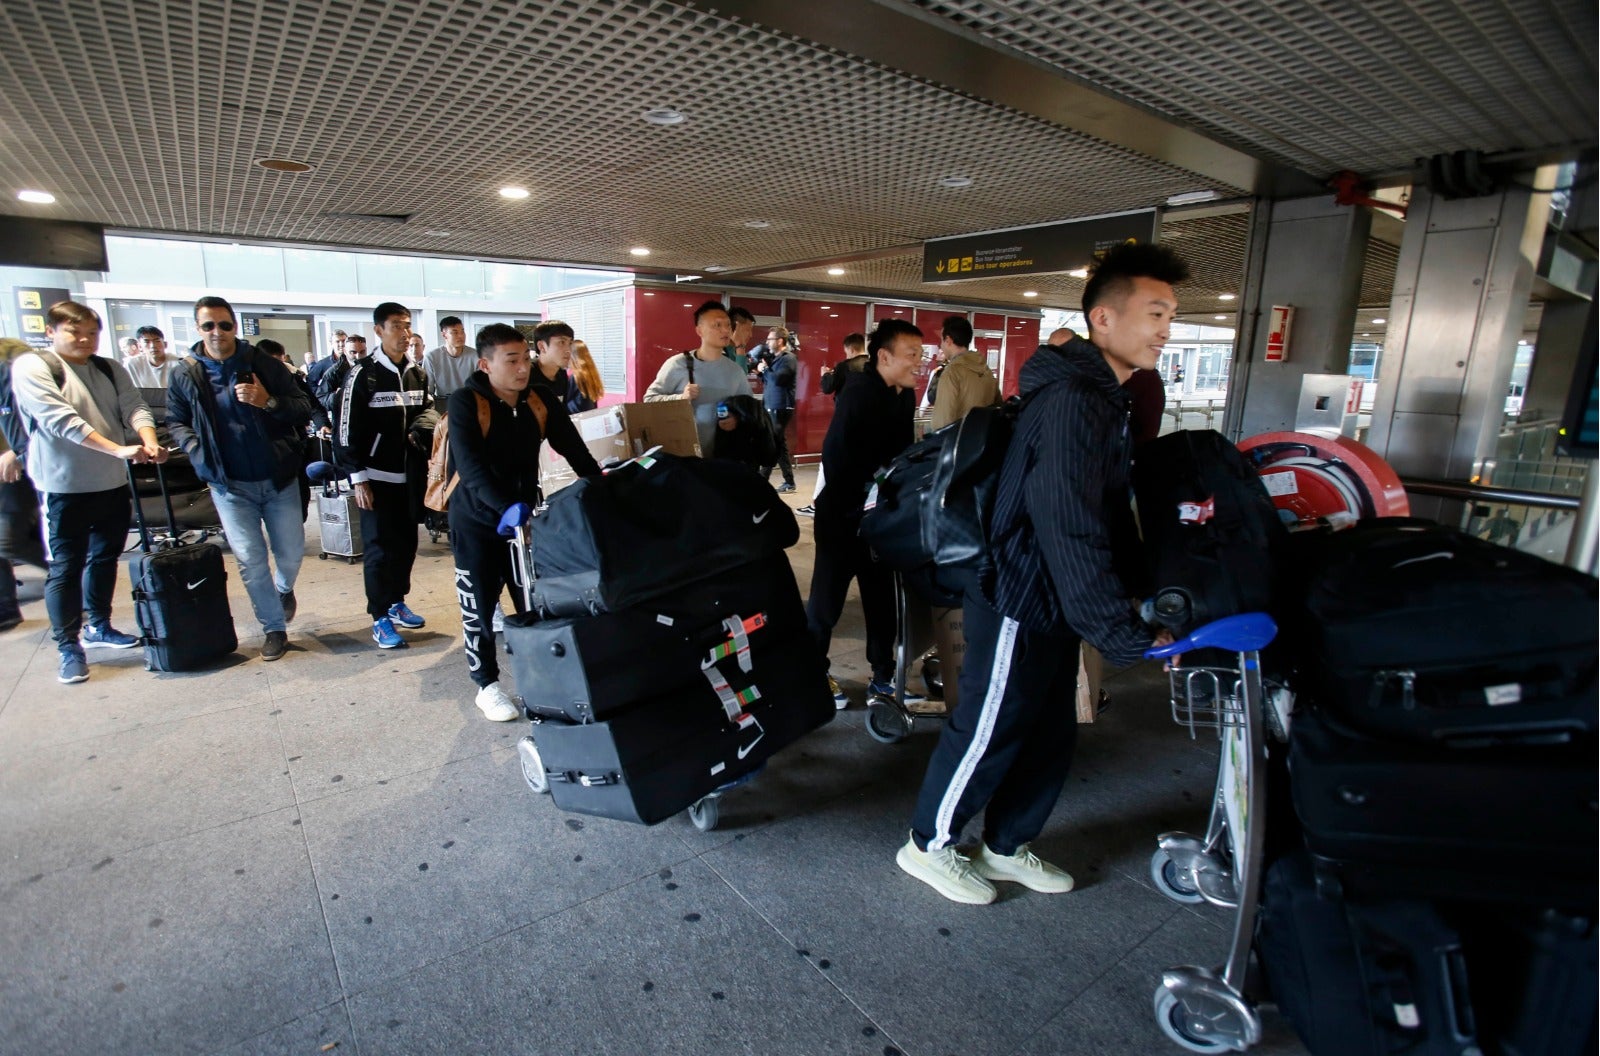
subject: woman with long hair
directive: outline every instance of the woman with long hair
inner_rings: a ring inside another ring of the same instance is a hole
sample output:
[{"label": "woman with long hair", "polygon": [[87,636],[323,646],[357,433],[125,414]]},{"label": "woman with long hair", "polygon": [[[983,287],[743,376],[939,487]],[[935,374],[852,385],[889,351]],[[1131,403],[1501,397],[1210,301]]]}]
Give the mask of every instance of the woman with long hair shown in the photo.
[{"label": "woman with long hair", "polygon": [[586,343],[582,339],[574,341],[571,371],[577,388],[587,406],[579,409],[586,410],[595,408],[604,394],[604,386],[597,367]]}]

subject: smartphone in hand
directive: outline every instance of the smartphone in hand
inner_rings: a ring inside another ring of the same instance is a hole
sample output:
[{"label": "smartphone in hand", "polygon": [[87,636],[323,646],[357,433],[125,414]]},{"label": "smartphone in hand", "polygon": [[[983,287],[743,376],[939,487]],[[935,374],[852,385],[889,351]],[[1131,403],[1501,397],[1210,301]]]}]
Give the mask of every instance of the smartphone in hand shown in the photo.
[{"label": "smartphone in hand", "polygon": [[252,371],[245,370],[236,373],[235,383],[241,385],[249,385],[254,383],[255,379],[254,375]]}]

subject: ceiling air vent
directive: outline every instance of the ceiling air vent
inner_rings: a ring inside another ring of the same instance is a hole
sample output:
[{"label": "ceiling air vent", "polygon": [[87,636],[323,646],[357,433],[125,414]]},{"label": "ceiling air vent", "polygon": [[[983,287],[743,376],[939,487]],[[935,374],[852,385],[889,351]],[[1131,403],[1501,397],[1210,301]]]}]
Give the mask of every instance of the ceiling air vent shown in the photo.
[{"label": "ceiling air vent", "polygon": [[385,213],[341,212],[329,212],[321,215],[330,219],[357,220],[391,224],[407,224],[415,214]]}]

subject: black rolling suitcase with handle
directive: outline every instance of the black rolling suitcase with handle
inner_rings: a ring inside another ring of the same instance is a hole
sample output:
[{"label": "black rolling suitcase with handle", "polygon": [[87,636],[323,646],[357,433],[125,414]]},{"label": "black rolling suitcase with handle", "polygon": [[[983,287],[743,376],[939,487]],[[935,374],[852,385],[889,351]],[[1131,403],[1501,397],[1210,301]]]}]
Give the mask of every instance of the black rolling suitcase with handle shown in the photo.
[{"label": "black rolling suitcase with handle", "polygon": [[[147,670],[178,673],[203,668],[237,649],[238,643],[226,590],[227,575],[220,546],[212,543],[185,544],[181,540],[161,469],[157,466],[157,477],[168,515],[170,539],[162,548],[151,550],[149,533],[140,503],[133,499],[143,551],[132,564],[133,600]],[[134,484],[130,465],[130,485]]]},{"label": "black rolling suitcase with handle", "polygon": [[1155,619],[1178,635],[1224,616],[1271,609],[1275,599],[1279,566],[1288,534],[1268,492],[1244,456],[1219,433],[1209,430],[1173,432],[1141,446],[1134,464],[1132,478],[1144,546],[1153,583]]},{"label": "black rolling suitcase with handle", "polygon": [[1597,588],[1595,578],[1522,552],[1492,544],[1442,525],[1409,517],[1364,521],[1343,532],[1299,534],[1290,545],[1302,601],[1285,614],[1283,638],[1295,651],[1302,689],[1311,693],[1332,721],[1374,737],[1422,742],[1489,743],[1549,740],[1595,732],[1597,708]]}]

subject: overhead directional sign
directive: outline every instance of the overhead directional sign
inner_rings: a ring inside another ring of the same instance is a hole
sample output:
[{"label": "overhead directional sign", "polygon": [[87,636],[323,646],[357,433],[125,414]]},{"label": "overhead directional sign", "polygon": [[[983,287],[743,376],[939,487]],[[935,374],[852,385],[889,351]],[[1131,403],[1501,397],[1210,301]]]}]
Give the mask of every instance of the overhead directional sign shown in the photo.
[{"label": "overhead directional sign", "polygon": [[932,283],[972,279],[1066,272],[1089,266],[1096,253],[1126,241],[1150,242],[1155,238],[1157,214],[1154,208],[1042,225],[928,240],[924,243],[923,282]]}]

